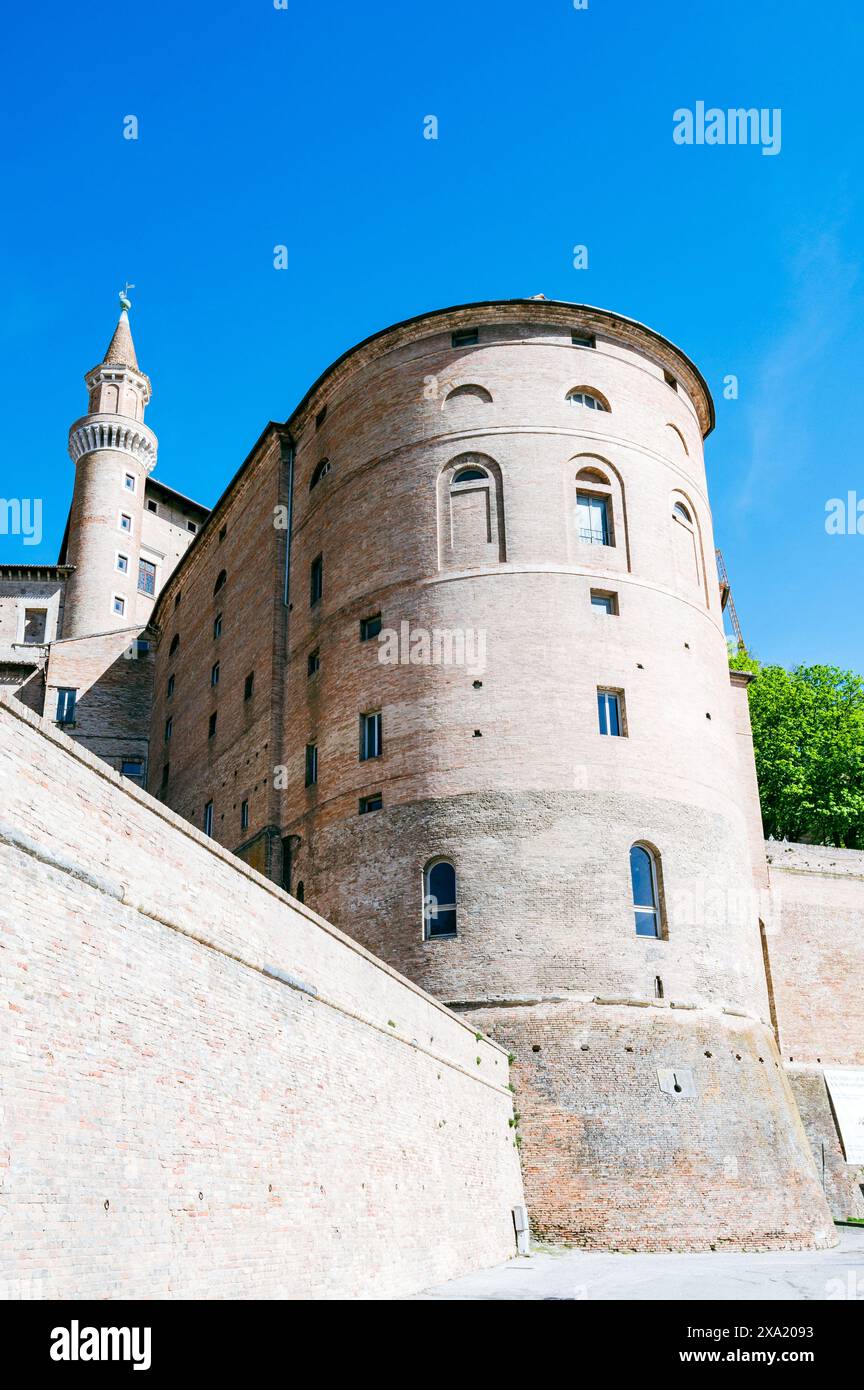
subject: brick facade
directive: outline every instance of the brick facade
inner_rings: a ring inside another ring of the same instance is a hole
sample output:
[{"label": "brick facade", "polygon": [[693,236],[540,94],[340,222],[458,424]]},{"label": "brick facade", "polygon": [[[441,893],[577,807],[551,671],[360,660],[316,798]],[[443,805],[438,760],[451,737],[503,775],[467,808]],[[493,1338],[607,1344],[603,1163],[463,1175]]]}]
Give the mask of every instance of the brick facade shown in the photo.
[{"label": "brick facade", "polygon": [[4,890],[0,906],[5,1125],[0,1205],[6,1233],[0,1275],[3,1296],[55,1298],[387,1298],[502,1261],[516,1251],[512,1209],[523,1201],[505,1051],[173,815],[74,744],[13,705],[0,702],[0,845]]}]

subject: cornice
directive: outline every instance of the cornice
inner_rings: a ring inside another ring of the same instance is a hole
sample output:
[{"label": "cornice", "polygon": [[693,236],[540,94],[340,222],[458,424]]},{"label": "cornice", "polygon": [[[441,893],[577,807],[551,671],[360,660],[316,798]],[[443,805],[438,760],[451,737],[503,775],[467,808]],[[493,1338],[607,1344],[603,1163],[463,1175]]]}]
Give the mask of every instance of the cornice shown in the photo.
[{"label": "cornice", "polygon": [[149,473],[156,467],[158,442],[152,430],[142,422],[115,414],[97,413],[82,417],[70,427],[68,450],[74,463],[87,454],[101,450],[109,450],[129,454]]}]

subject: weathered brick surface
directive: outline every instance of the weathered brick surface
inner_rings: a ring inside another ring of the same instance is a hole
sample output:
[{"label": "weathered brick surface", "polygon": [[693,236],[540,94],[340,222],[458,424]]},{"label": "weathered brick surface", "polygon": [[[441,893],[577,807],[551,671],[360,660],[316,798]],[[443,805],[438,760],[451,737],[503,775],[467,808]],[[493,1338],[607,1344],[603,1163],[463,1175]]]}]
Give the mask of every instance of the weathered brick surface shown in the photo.
[{"label": "weathered brick surface", "polygon": [[[515,1252],[511,1208],[522,1199],[505,1053],[451,1013],[83,751],[18,707],[0,703],[0,852],[4,889],[0,903],[4,1090],[2,1167],[3,1263],[0,1286],[9,1297],[393,1297],[504,1258]],[[268,974],[274,968],[292,977],[294,986]]]},{"label": "weathered brick surface", "polygon": [[[834,1245],[836,1240],[801,1123],[770,1032],[762,1023],[706,1009],[682,1010],[659,1004],[640,1007],[567,1000],[521,1007],[472,1010],[464,1016],[505,1044],[515,1055],[513,1069],[526,1194],[534,1232],[544,1239],[600,1248],[638,1250],[776,1249]],[[691,1070],[695,1094],[666,1094],[660,1089],[658,1069]]]}]

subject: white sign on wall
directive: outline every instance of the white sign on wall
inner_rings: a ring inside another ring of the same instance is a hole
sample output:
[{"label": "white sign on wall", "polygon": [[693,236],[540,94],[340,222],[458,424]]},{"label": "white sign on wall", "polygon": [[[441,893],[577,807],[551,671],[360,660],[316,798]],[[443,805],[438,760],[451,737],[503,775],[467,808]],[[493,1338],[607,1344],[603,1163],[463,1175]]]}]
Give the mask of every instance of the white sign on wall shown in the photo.
[{"label": "white sign on wall", "polygon": [[864,1164],[864,1068],[834,1068],[824,1070],[825,1077],[838,1125],[847,1164]]}]

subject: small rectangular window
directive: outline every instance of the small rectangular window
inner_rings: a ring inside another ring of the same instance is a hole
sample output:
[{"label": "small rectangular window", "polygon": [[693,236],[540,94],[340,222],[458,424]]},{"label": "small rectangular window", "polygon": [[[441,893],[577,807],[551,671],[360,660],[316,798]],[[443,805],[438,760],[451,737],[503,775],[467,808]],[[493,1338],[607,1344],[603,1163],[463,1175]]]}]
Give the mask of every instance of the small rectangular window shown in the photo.
[{"label": "small rectangular window", "polygon": [[597,590],[591,590],[591,606],[596,610],[604,613],[608,615],[618,615],[618,598],[616,593],[612,592]]},{"label": "small rectangular window", "polygon": [[579,347],[592,349],[596,348],[596,339],[594,335],[585,333],[579,330],[573,329],[571,335],[572,344]]},{"label": "small rectangular window", "polygon": [[248,800],[242,800],[241,807],[240,826],[241,830],[247,830],[249,826],[249,804]]},{"label": "small rectangular window", "polygon": [[75,717],[77,690],[70,688],[59,688],[56,718],[56,722],[64,724],[74,723]]},{"label": "small rectangular window", "polygon": [[148,498],[147,504],[147,508],[151,513],[158,514],[158,507],[156,501]]},{"label": "small rectangular window", "polygon": [[25,609],[23,639],[25,645],[40,645],[45,643],[47,625],[47,609]]},{"label": "small rectangular window", "polygon": [[310,604],[313,605],[319,601],[323,595],[323,555],[319,554],[312,562],[310,568]]},{"label": "small rectangular window", "polygon": [[382,715],[381,711],[361,714],[360,719],[360,760],[364,761],[379,757],[382,751]]},{"label": "small rectangular window", "polygon": [[124,485],[127,490],[134,492],[135,490],[135,480],[134,475],[126,473],[124,479]]},{"label": "small rectangular window", "polygon": [[252,698],[254,689],[254,672],[249,672],[245,678],[244,687],[244,701],[248,701]]},{"label": "small rectangular window", "polygon": [[215,711],[210,714],[208,724],[208,738],[212,738],[215,736],[217,724],[217,712]]},{"label": "small rectangular window", "polygon": [[360,620],[360,640],[365,641],[370,640],[376,637],[380,634],[382,627],[381,613]]},{"label": "small rectangular window", "polygon": [[116,557],[116,568],[120,573],[128,573],[128,558],[126,555],[118,553]]},{"label": "small rectangular window", "polygon": [[173,731],[173,717],[169,717],[165,720],[164,733],[164,741],[167,743],[171,739]]},{"label": "small rectangular window", "polygon": [[359,813],[361,815],[380,810],[383,806],[383,794],[379,792],[359,798]]},{"label": "small rectangular window", "polygon": [[320,670],[320,649],[316,647],[307,655],[307,677],[312,677]]},{"label": "small rectangular window", "polygon": [[220,676],[220,662],[213,663],[211,670],[210,681],[211,687],[218,685]]},{"label": "small rectangular window", "polygon": [[667,370],[664,370],[664,379],[667,385],[677,392],[678,389],[678,384],[674,375]]},{"label": "small rectangular window", "polygon": [[138,578],[138,591],[150,596],[155,595],[156,587],[156,565],[144,559],[139,559]]},{"label": "small rectangular window", "polygon": [[317,784],[318,778],[318,749],[316,744],[307,744],[305,751],[305,785],[308,787]]},{"label": "small rectangular window", "polygon": [[605,690],[598,690],[597,695],[599,730],[600,734],[617,737],[624,736],[623,703],[623,693]]},{"label": "small rectangular window", "polygon": [[119,595],[113,595],[112,608],[114,613],[121,616],[125,614],[125,599]]},{"label": "small rectangular window", "polygon": [[143,761],[139,759],[128,759],[121,762],[121,775],[134,779],[140,779],[143,777],[144,767]]},{"label": "small rectangular window", "polygon": [[468,328],[453,332],[451,336],[451,343],[453,348],[458,348],[477,344],[479,340],[479,328]]},{"label": "small rectangular window", "polygon": [[612,544],[612,538],[608,502],[606,498],[598,495],[579,492],[577,496],[577,521],[580,540],[586,543],[607,546]]},{"label": "small rectangular window", "polygon": [[197,533],[198,527],[196,523],[191,521],[187,521],[186,526],[187,531],[193,534]]},{"label": "small rectangular window", "polygon": [[150,651],[150,641],[147,639],[142,639],[140,638],[135,640],[135,651],[137,657],[148,655]]},{"label": "small rectangular window", "polygon": [[212,836],[213,832],[213,822],[214,818],[213,809],[213,802],[211,801],[205,805],[204,814],[203,827],[205,835]]},{"label": "small rectangular window", "polygon": [[132,519],[130,515],[121,513],[120,516],[120,529],[131,534],[132,528]]},{"label": "small rectangular window", "polygon": [[215,616],[213,627],[213,635],[214,639],[219,638],[222,632],[222,613],[220,612]]},{"label": "small rectangular window", "polygon": [[325,404],[318,412],[315,418],[315,427],[316,431],[320,429],[324,422],[327,416],[327,405]]},{"label": "small rectangular window", "polygon": [[175,675],[171,674],[168,679],[167,685],[166,698],[170,699],[173,695],[175,687]]}]

